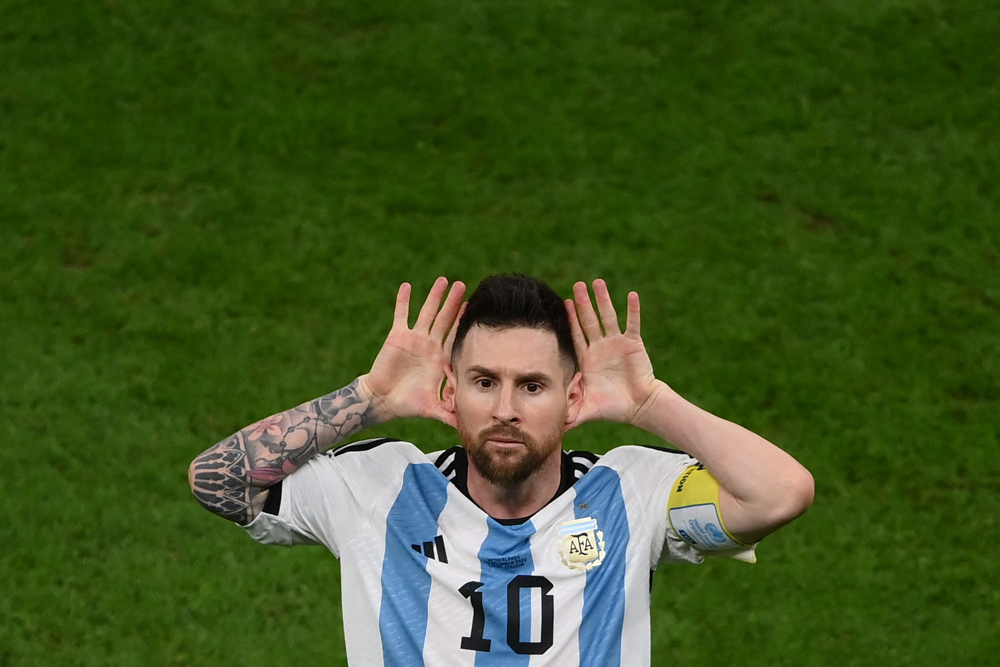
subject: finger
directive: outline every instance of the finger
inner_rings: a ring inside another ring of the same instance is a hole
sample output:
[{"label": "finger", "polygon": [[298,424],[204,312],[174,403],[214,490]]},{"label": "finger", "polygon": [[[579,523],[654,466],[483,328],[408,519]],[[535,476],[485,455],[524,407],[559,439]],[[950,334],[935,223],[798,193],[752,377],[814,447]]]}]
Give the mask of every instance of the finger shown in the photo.
[{"label": "finger", "polygon": [[606,283],[603,279],[596,279],[593,284],[595,298],[600,314],[601,322],[606,334],[621,333],[617,317]]},{"label": "finger", "polygon": [[408,317],[409,303],[411,291],[411,285],[405,282],[400,285],[397,294],[394,313],[393,323],[393,327],[398,327],[407,328],[408,324]]},{"label": "finger", "polygon": [[462,305],[462,298],[465,292],[465,284],[457,280],[452,286],[450,291],[435,319],[430,332],[432,338],[437,341],[443,340],[448,334],[456,320],[456,317]]},{"label": "finger", "polygon": [[468,303],[464,302],[461,306],[454,323],[444,343],[443,351],[446,356],[450,361],[455,340],[457,334],[458,324],[466,310]]},{"label": "finger", "polygon": [[628,293],[628,307],[626,327],[626,335],[633,337],[640,337],[640,308],[639,297],[637,293],[633,291]]},{"label": "finger", "polygon": [[448,284],[447,278],[439,277],[434,283],[423,305],[420,310],[416,321],[413,328],[414,331],[425,332],[429,332],[432,323],[438,311],[439,306]]},{"label": "finger", "polygon": [[581,328],[589,341],[593,341],[602,337],[602,333],[599,321],[597,315],[591,302],[590,297],[586,283],[580,282],[573,285],[574,298]]},{"label": "finger", "polygon": [[575,302],[571,299],[564,300],[564,303],[569,317],[572,340],[578,361],[578,363],[582,360],[587,349],[587,342],[580,325],[576,310]]}]

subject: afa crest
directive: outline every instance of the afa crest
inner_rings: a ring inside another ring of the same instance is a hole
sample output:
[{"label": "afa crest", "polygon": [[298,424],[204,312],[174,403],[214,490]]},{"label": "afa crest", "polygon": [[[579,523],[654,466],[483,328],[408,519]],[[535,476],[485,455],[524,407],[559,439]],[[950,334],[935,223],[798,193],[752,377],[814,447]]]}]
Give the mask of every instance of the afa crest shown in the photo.
[{"label": "afa crest", "polygon": [[590,517],[587,517],[563,523],[558,528],[559,533],[558,542],[559,552],[563,563],[572,570],[589,571],[601,564],[606,554],[606,545],[603,532],[598,529],[596,520]]}]

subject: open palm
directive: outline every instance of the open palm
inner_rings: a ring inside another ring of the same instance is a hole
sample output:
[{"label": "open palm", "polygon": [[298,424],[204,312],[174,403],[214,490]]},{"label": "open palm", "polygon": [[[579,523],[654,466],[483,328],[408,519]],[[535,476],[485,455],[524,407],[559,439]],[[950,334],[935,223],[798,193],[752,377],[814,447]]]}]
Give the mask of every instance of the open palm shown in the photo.
[{"label": "open palm", "polygon": [[455,335],[454,325],[460,314],[465,285],[456,281],[446,299],[441,303],[449,283],[444,277],[436,280],[422,307],[412,330],[408,325],[409,305],[411,289],[409,284],[403,282],[398,291],[392,328],[369,373],[362,378],[362,383],[371,396],[380,421],[405,417],[419,417],[435,419],[454,426],[454,415],[444,409],[439,396]]},{"label": "open palm", "polygon": [[574,285],[574,299],[565,301],[570,320],[574,343],[582,376],[584,398],[576,419],[567,425],[567,430],[588,421],[598,420],[628,423],[635,423],[656,392],[658,386],[650,360],[640,335],[639,299],[635,292],[629,293],[626,329],[622,333],[605,281],[598,279],[592,283],[598,310],[594,309],[586,284],[580,281]]}]

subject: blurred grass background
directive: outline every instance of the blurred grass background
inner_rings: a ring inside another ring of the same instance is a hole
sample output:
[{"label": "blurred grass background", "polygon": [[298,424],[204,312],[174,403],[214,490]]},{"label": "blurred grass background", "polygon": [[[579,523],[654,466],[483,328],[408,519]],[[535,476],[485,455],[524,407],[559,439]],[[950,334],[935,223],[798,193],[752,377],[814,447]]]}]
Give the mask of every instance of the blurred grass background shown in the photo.
[{"label": "blurred grass background", "polygon": [[[719,562],[660,571],[654,591],[654,665],[988,665],[1000,651],[1000,574],[995,554],[1000,473],[1000,217],[1000,7],[967,0],[720,1],[552,0],[251,1],[0,0],[0,467],[0,665],[344,665],[338,563],[323,550],[265,548],[197,506],[186,487],[187,462],[215,441],[256,419],[342,386],[368,368],[389,326],[396,285],[408,279],[422,295],[437,274],[473,284],[493,271],[525,271],[568,294],[573,281],[605,277],[618,301],[632,288],[643,297],[643,333],[659,376],[696,403],[758,431],[805,462],[817,479],[817,502],[806,516],[762,543],[758,566]],[[569,434],[567,446],[598,451],[652,436],[593,423]],[[438,449],[455,441],[443,425],[408,421],[382,430]]]}]

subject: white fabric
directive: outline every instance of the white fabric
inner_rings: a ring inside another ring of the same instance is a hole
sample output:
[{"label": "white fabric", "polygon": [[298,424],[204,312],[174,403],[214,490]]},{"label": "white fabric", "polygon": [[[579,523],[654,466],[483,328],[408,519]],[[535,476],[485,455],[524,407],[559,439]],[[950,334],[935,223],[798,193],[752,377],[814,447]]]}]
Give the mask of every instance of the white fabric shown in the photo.
[{"label": "white fabric", "polygon": [[[604,455],[588,473],[521,526],[502,526],[491,519],[433,466],[436,455],[426,455],[410,443],[390,441],[370,448],[321,455],[284,480],[279,515],[262,514],[245,528],[258,542],[288,545],[314,543],[323,544],[342,560],[342,591],[348,658],[353,666],[412,664],[463,667],[505,665],[577,667],[614,664],[645,667],[650,662],[649,577],[660,562],[702,562],[703,555],[673,532],[667,520],[667,502],[672,483],[695,459],[644,447],[619,447]],[[489,651],[462,648],[465,637],[475,639],[474,620],[477,599],[486,619],[479,638],[489,642]],[[596,531],[567,538],[558,528],[570,524],[563,532],[596,521]],[[594,541],[579,563],[568,562],[577,539],[584,549]],[[547,626],[553,644],[538,655],[522,653],[543,649]],[[753,555],[753,547],[726,555],[742,559]],[[460,593],[465,584],[482,584],[470,595]],[[596,549],[598,536],[606,543],[603,560]],[[554,612],[545,616],[546,597]]]}]

